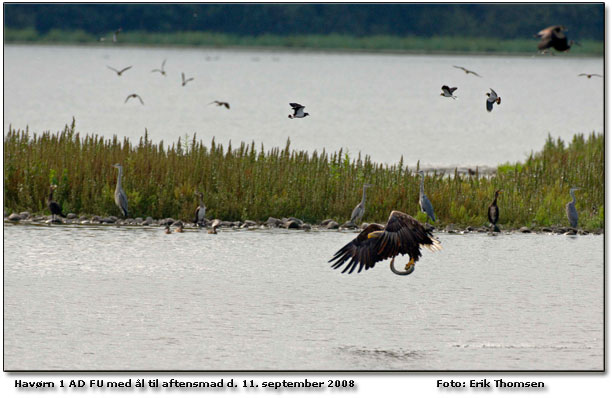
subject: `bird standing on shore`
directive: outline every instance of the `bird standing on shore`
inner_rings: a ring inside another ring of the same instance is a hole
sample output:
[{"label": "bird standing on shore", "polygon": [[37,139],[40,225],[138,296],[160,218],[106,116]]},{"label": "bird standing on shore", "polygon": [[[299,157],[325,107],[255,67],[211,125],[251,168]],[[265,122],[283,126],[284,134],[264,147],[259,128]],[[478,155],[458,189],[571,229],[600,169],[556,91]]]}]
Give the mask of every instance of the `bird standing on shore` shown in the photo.
[{"label": "bird standing on shore", "polygon": [[112,165],[112,166],[118,169],[118,174],[115,192],[114,197],[116,205],[118,206],[122,213],[124,218],[128,216],[128,201],[127,196],[122,188],[121,179],[122,181],[122,167],[119,163]]},{"label": "bird standing on shore", "polygon": [[207,232],[209,234],[217,234],[217,228],[218,228],[220,224],[220,220],[218,219],[214,219],[211,226],[212,229]]},{"label": "bird standing on shore", "polygon": [[567,203],[566,206],[566,214],[569,222],[572,228],[577,228],[578,224],[578,213],[575,206],[576,202],[576,200],[574,192],[581,189],[582,188],[577,188],[575,187],[570,189],[570,196],[572,197],[572,201]]},{"label": "bird standing on shore", "polygon": [[363,187],[362,199],[360,203],[356,206],[352,212],[350,221],[353,225],[354,224],[359,220],[359,222],[362,218],[365,212],[365,211],[366,189],[372,186],[371,184],[364,184]]},{"label": "bird standing on shore", "polygon": [[427,196],[424,191],[424,184],[425,174],[423,170],[422,170],[417,173],[421,176],[420,186],[419,203],[422,212],[426,213],[428,218],[435,222],[436,220],[433,207]]},{"label": "bird standing on shore", "polygon": [[[354,239],[339,250],[329,262],[333,262],[332,268],[336,269],[348,262],[342,273],[348,272],[349,274],[356,270],[360,272],[374,267],[375,263],[392,257],[390,268],[392,272],[398,275],[409,275],[414,271],[415,265],[421,255],[420,247],[424,246],[435,252],[442,248],[439,242],[426,227],[407,214],[394,210],[389,217],[386,225],[372,223],[366,228]],[[411,257],[402,272],[394,267],[395,256],[407,254]]]},{"label": "bird standing on shore", "polygon": [[47,201],[48,207],[52,215],[52,220],[55,220],[56,216],[57,215],[62,216],[60,217],[66,218],[66,214],[65,216],[62,212],[61,206],[58,203],[53,200],[53,196],[54,190],[58,187],[55,185],[51,185],[50,187],[50,191],[49,196]]},{"label": "bird standing on shore", "polygon": [[497,224],[499,217],[499,209],[497,203],[498,195],[503,191],[501,190],[496,190],[494,199],[490,206],[489,206],[487,215],[490,222],[495,232],[499,232],[499,229],[496,224]]},{"label": "bird standing on shore", "polygon": [[290,103],[289,105],[291,106],[294,112],[293,115],[288,115],[288,118],[292,119],[297,118],[303,118],[310,115],[309,114],[304,112],[305,106],[302,105],[297,103]]},{"label": "bird standing on shore", "polygon": [[195,211],[195,217],[194,222],[196,225],[200,225],[204,222],[206,211],[206,207],[203,201],[203,194],[199,192],[196,191],[195,193],[199,198],[199,207],[198,205]]},{"label": "bird standing on shore", "polygon": [[121,31],[122,33],[122,29],[121,27],[117,29],[113,34],[113,39],[112,39],[115,44],[118,40],[118,36]]},{"label": "bird standing on shore", "polygon": [[488,97],[486,101],[486,108],[489,113],[493,110],[493,104],[496,103],[499,105],[501,103],[501,99],[493,89],[490,89],[491,93],[486,93],[487,97]]},{"label": "bird standing on shore", "polygon": [[452,88],[446,85],[443,85],[441,88],[442,92],[443,91],[440,95],[440,96],[449,97],[456,99],[457,97],[453,95],[453,92],[457,90],[457,87],[452,87]]}]

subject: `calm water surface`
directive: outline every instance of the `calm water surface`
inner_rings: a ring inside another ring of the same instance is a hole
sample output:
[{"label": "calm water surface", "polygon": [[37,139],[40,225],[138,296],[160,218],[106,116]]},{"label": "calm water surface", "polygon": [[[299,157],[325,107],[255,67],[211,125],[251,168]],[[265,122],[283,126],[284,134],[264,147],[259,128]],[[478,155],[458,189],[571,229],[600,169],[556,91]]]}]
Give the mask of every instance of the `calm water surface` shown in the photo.
[{"label": "calm water surface", "polygon": [[[277,52],[168,48],[46,46],[5,45],[4,50],[4,131],[11,125],[35,132],[59,130],[75,116],[78,131],[110,137],[115,134],[137,140],[147,128],[152,141],[170,143],[195,132],[207,145],[214,136],[218,143],[253,141],[266,147],[284,146],[289,136],[295,149],[334,151],[344,147],[354,156],[360,151],[378,162],[397,163],[402,155],[407,165],[452,166],[496,165],[506,161],[522,161],[533,150],[541,150],[548,134],[568,139],[580,132],[603,131],[603,79],[578,77],[579,73],[603,73],[603,58],[573,58],[562,55],[518,57],[499,56],[342,54],[307,52]],[[288,120],[289,102],[303,103],[311,116],[302,120]],[[485,109],[486,92],[492,87],[503,99],[490,114]],[[456,100],[439,96],[442,84],[459,87]],[[485,76],[478,78],[455,69],[451,65],[465,66]],[[152,72],[167,57],[167,77]],[[215,99],[231,103],[231,111],[208,104]],[[142,96],[145,106],[134,100],[124,103],[126,96],[135,92]],[[133,64],[132,69],[118,77],[106,65],[119,69]],[[181,87],[181,72],[196,79]]]},{"label": "calm water surface", "polygon": [[334,252],[356,235],[352,233],[287,231],[225,231],[213,236],[200,231],[166,235],[158,228],[47,226],[4,225],[4,365],[6,370],[153,369],[175,370],[320,369],[342,370],[497,369],[601,370],[603,366],[603,236],[501,235],[439,235],[445,249],[437,254],[426,251],[411,277],[397,277],[389,271],[387,261],[362,274],[344,275],[326,264]]}]

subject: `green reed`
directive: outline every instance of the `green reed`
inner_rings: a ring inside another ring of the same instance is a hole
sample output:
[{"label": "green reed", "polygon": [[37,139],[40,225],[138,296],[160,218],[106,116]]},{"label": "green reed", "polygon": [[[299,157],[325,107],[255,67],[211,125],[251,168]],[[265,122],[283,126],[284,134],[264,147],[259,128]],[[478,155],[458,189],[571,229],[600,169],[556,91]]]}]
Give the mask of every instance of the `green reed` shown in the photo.
[{"label": "green reed", "polygon": [[[424,219],[418,210],[419,176],[400,163],[388,166],[372,162],[369,156],[352,158],[341,150],[333,153],[291,150],[289,139],[285,148],[264,149],[252,143],[229,144],[225,147],[213,140],[208,147],[195,137],[168,145],[150,142],[146,133],[137,143],[115,137],[107,140],[97,135],[82,135],[76,132],[74,122],[60,132],[35,134],[10,127],[4,138],[4,208],[5,212],[26,211],[48,214],[46,203],[50,183],[58,184],[55,199],[65,211],[83,215],[120,215],[113,198],[118,171],[110,166],[118,162],[124,166],[123,186],[129,200],[130,217],[169,217],[192,220],[197,203],[195,191],[203,192],[208,211],[206,217],[227,220],[265,220],[269,217],[295,216],[311,223],[331,217],[341,222],[348,219],[354,206],[360,201],[362,183],[374,184],[369,190],[364,221],[384,222],[391,210],[397,209]],[[498,201],[500,209],[500,224],[505,227],[567,225],[564,207],[569,200],[569,187],[578,186],[583,189],[576,193],[581,228],[590,229],[603,228],[604,178],[603,135],[593,133],[586,137],[579,134],[568,144],[549,137],[542,151],[532,155],[523,163],[500,165],[495,176],[427,175],[424,188],[434,206],[439,226],[448,224],[481,226],[487,224],[486,211],[496,189],[504,190]]]}]

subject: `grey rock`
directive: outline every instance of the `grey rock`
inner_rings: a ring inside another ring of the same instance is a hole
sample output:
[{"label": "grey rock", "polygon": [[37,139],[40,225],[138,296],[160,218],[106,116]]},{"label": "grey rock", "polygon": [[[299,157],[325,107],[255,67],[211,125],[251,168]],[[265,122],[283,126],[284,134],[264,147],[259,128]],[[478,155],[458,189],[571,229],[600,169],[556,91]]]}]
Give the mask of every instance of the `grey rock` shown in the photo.
[{"label": "grey rock", "polygon": [[21,216],[19,214],[15,213],[11,213],[8,218],[9,221],[17,222],[21,220]]},{"label": "grey rock", "polygon": [[350,221],[347,221],[341,225],[341,228],[346,229],[356,229],[358,228],[357,225],[356,225]]},{"label": "grey rock", "polygon": [[290,229],[299,229],[300,225],[297,221],[289,219],[288,219],[286,223],[284,225],[285,228]]},{"label": "grey rock", "polygon": [[532,232],[528,227],[524,226],[519,229],[519,232],[524,233],[530,233]]},{"label": "grey rock", "polygon": [[279,219],[273,217],[269,217],[265,224],[269,226],[278,226],[282,224],[282,221]]},{"label": "grey rock", "polygon": [[326,219],[322,221],[320,225],[322,226],[326,226],[329,223],[335,220],[331,219]]},{"label": "grey rock", "polygon": [[102,219],[101,222],[105,224],[114,224],[116,221],[116,216],[114,220],[112,217],[106,217]]},{"label": "grey rock", "polygon": [[540,229],[542,230],[540,231],[549,233],[553,232],[553,229],[548,227],[544,227]]},{"label": "grey rock", "polygon": [[30,213],[26,211],[22,211],[24,212],[20,212],[19,214],[21,217],[21,219],[26,219],[30,217]]},{"label": "grey rock", "polygon": [[68,213],[67,216],[67,218],[73,220],[71,219],[76,219],[78,216],[74,213]]},{"label": "grey rock", "polygon": [[170,225],[176,227],[184,225],[183,224],[183,222],[181,220],[177,220],[175,221]]},{"label": "grey rock", "polygon": [[328,222],[325,227],[327,228],[325,229],[337,229],[339,228],[339,224],[336,222],[332,220],[333,221]]},{"label": "grey rock", "polygon": [[259,224],[255,221],[251,220],[245,220],[244,223],[245,225],[250,226],[256,226]]},{"label": "grey rock", "polygon": [[305,230],[311,230],[311,228],[312,228],[310,224],[306,223],[305,223],[300,226],[300,229]]},{"label": "grey rock", "polygon": [[288,217],[288,220],[291,220],[296,222],[300,225],[304,224],[304,223],[301,219],[294,217]]},{"label": "grey rock", "polygon": [[444,231],[448,233],[457,233],[457,229],[455,225],[453,224],[449,224],[445,227]]}]

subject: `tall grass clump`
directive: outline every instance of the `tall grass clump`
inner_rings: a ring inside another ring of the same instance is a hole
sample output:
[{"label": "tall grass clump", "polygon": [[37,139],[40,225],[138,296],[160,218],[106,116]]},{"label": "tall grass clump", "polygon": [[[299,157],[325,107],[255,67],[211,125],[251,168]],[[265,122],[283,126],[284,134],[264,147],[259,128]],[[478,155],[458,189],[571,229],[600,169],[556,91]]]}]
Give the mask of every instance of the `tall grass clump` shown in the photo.
[{"label": "tall grass clump", "polygon": [[[168,145],[150,142],[146,133],[135,145],[127,139],[105,139],[97,135],[82,135],[75,132],[74,120],[59,133],[34,134],[10,127],[4,138],[4,210],[48,213],[46,203],[50,182],[59,185],[54,196],[66,212],[88,215],[120,215],[112,199],[118,172],[110,166],[118,162],[124,166],[123,187],[128,197],[131,217],[170,217],[191,220],[197,203],[194,191],[203,192],[209,218],[228,220],[265,220],[269,217],[295,216],[309,222],[332,218],[341,221],[348,219],[354,206],[360,201],[362,183],[374,184],[369,190],[364,221],[384,222],[392,209],[418,215],[419,176],[400,163],[388,166],[372,162],[369,156],[352,158],[341,150],[333,153],[291,150],[289,140],[284,148],[265,149],[252,143],[229,144],[225,147],[213,139],[208,147],[195,137]],[[580,226],[588,229],[603,228],[604,178],[603,135],[593,133],[588,136],[578,135],[568,144],[549,137],[542,151],[532,155],[523,163],[500,165],[495,176],[427,175],[425,188],[441,225],[452,223],[458,225],[485,225],[487,208],[496,188],[504,191],[499,200],[500,224],[508,227],[566,225],[564,206],[570,199],[569,187],[578,186],[583,189],[577,192],[577,206],[580,216]]]}]

